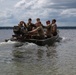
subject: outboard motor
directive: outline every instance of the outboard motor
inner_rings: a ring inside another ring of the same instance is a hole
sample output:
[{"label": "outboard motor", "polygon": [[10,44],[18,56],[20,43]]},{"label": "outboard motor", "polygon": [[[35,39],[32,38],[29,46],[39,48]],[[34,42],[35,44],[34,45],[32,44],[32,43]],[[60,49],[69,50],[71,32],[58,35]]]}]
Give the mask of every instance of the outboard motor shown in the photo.
[{"label": "outboard motor", "polygon": [[20,35],[20,30],[19,26],[14,26],[13,29],[13,31],[16,35]]}]

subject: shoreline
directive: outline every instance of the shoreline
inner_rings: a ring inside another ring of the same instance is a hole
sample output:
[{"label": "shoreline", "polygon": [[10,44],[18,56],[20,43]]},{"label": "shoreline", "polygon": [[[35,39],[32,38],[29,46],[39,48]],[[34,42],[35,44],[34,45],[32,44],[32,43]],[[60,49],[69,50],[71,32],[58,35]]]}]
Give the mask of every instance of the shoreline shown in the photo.
[{"label": "shoreline", "polygon": [[[63,26],[61,27],[59,26],[56,28],[61,29],[76,29],[76,26]],[[13,29],[13,27],[0,27],[0,29]]]}]

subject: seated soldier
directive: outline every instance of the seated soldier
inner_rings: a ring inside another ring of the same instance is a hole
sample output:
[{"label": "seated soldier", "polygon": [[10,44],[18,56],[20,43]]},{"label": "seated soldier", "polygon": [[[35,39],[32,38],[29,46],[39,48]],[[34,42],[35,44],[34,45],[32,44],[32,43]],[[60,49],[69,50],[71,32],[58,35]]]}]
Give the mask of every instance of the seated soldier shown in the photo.
[{"label": "seated soldier", "polygon": [[34,34],[37,33],[39,34],[37,35],[36,36],[35,39],[44,39],[45,38],[44,31],[42,27],[41,22],[39,22],[36,26],[37,28],[29,32],[29,34],[33,34],[35,36]]},{"label": "seated soldier", "polygon": [[45,35],[46,33],[47,38],[51,37],[52,35],[51,31],[51,27],[50,20],[48,20],[47,22],[46,20],[46,25],[48,26],[45,26],[46,28],[47,29]]},{"label": "seated soldier", "polygon": [[55,36],[57,35],[57,27],[56,20],[54,18],[52,21],[51,27],[51,31],[54,37]]},{"label": "seated soldier", "polygon": [[30,18],[29,17],[27,25],[25,26],[27,26],[27,30],[30,31],[33,29],[37,28],[36,27],[32,22],[32,19]]},{"label": "seated soldier", "polygon": [[36,21],[38,21],[34,24],[36,25],[40,23],[41,23],[42,28],[43,26],[43,25],[40,20],[40,18],[37,18]]}]

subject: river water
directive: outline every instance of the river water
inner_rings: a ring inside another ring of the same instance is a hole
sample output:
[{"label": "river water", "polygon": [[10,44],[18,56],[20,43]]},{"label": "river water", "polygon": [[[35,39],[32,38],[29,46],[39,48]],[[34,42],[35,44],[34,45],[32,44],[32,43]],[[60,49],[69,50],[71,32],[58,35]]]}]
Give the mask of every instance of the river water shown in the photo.
[{"label": "river water", "polygon": [[12,42],[13,41],[4,42],[4,40],[9,38],[11,37],[13,33],[12,30],[0,30],[0,75],[76,75],[76,30],[67,29],[69,30],[62,29],[64,30],[59,30],[60,32],[59,34],[62,39],[60,42],[56,42],[54,45],[50,46],[39,46],[33,43],[28,43]]}]

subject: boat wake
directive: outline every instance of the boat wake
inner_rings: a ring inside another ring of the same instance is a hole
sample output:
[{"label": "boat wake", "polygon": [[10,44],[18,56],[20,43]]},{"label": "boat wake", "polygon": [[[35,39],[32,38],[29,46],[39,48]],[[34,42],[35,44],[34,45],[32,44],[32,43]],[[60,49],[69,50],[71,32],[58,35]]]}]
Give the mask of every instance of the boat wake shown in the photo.
[{"label": "boat wake", "polygon": [[18,42],[12,41],[9,40],[8,42],[0,42],[0,46],[2,45],[13,44]]},{"label": "boat wake", "polygon": [[65,42],[65,43],[69,41],[70,43],[71,39],[67,37],[62,37],[61,43],[64,42]]},{"label": "boat wake", "polygon": [[25,50],[36,50],[40,49],[43,50],[47,50],[47,47],[45,46],[39,46],[33,43],[29,43],[27,42],[25,43],[21,46],[17,47],[20,48],[21,51],[22,49]]},{"label": "boat wake", "polygon": [[25,45],[18,47],[20,48],[31,49],[35,49],[39,46],[33,43],[29,43],[27,42],[25,43],[23,44]]},{"label": "boat wake", "polygon": [[62,39],[63,41],[67,39],[66,37],[62,37]]}]

